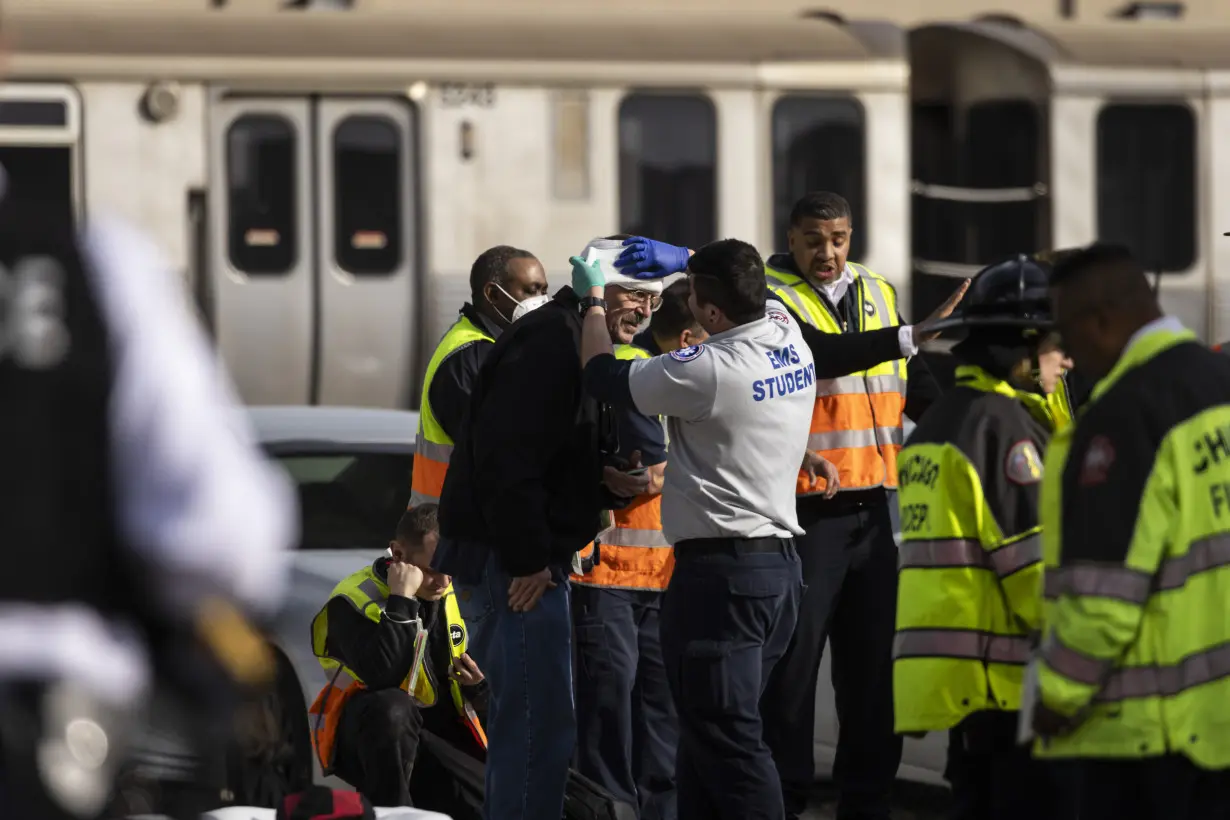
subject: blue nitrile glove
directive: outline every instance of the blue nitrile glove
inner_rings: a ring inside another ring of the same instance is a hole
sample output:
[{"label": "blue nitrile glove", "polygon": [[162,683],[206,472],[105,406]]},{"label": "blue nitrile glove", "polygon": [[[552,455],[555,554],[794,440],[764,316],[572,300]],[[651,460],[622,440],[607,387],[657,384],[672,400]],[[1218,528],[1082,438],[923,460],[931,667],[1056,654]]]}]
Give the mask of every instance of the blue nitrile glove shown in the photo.
[{"label": "blue nitrile glove", "polygon": [[605,277],[600,267],[600,261],[596,259],[588,264],[582,257],[574,256],[569,259],[572,266],[572,288],[577,295],[586,296],[591,287],[605,287]]},{"label": "blue nitrile glove", "polygon": [[625,248],[615,262],[615,266],[624,274],[633,276],[638,279],[656,279],[685,271],[688,267],[689,255],[687,248],[675,246],[642,237],[632,237],[624,241]]}]

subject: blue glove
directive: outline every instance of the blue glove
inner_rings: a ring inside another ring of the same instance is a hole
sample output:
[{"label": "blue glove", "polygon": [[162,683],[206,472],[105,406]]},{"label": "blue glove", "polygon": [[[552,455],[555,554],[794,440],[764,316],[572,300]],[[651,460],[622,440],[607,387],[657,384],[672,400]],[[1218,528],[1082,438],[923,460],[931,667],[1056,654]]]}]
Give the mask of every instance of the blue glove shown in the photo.
[{"label": "blue glove", "polygon": [[569,259],[572,266],[572,279],[571,283],[573,291],[579,296],[585,296],[592,287],[605,287],[605,277],[600,267],[600,262],[596,259],[589,264],[582,257],[574,256]]},{"label": "blue glove", "polygon": [[675,246],[642,237],[632,237],[624,241],[625,248],[615,262],[615,266],[624,274],[633,276],[638,279],[657,279],[684,271],[688,268],[689,254],[687,248]]}]

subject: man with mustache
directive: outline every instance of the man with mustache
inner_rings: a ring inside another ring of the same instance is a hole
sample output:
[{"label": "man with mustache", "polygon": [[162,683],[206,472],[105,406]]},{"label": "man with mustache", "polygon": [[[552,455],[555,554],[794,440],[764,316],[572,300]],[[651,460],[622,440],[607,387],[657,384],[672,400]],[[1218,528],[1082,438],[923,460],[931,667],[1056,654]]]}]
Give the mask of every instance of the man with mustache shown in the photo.
[{"label": "man with mustache", "polygon": [[[601,528],[602,511],[621,508],[648,488],[649,476],[621,473],[638,465],[617,462],[618,440],[614,413],[583,392],[580,350],[582,319],[589,297],[565,286],[549,302],[510,325],[492,345],[474,383],[465,423],[459,431],[443,487],[440,516],[441,541],[433,568],[453,577],[460,609],[470,632],[470,652],[490,682],[485,820],[536,820],[561,816],[568,769],[576,747],[568,577],[574,555],[593,540]],[[662,284],[620,275],[612,266],[605,291],[607,331],[612,344],[628,344],[661,295]],[[585,254],[613,259],[622,249],[622,239],[595,239]]]}]

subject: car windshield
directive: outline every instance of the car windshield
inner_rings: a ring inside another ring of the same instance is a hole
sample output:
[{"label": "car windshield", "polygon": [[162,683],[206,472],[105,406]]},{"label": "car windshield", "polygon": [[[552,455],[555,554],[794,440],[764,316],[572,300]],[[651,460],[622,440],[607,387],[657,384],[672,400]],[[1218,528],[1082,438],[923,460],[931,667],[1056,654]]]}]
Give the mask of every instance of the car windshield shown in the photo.
[{"label": "car windshield", "polygon": [[276,452],[273,457],[288,473],[297,487],[301,517],[301,550],[380,549],[388,545],[409,498],[413,456],[409,454],[320,452]]}]

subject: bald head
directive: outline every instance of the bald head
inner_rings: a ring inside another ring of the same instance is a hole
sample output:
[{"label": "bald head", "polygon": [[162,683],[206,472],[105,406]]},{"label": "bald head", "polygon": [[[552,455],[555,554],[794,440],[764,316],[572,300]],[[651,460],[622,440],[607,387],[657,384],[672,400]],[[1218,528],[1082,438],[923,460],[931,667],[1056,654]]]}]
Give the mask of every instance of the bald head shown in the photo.
[{"label": "bald head", "polygon": [[1122,246],[1096,243],[1086,248],[1063,252],[1056,260],[1051,277],[1051,299],[1064,348],[1079,368],[1093,378],[1102,378],[1114,366],[1131,336],[1143,326],[1162,315],[1143,269],[1128,249]]}]

